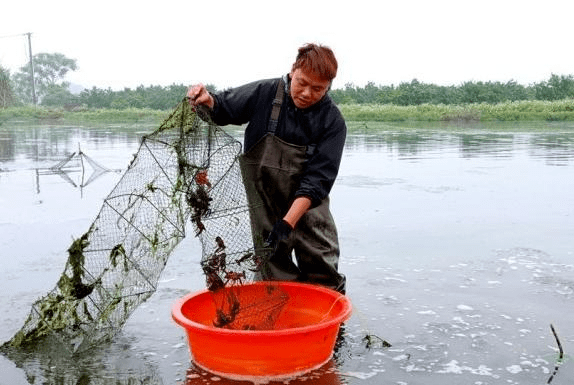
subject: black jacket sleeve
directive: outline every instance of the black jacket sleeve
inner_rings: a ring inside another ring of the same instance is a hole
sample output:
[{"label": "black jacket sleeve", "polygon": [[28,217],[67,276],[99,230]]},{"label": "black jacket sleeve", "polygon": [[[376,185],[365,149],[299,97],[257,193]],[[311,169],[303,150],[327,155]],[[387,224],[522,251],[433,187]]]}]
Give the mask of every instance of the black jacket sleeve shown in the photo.
[{"label": "black jacket sleeve", "polygon": [[266,112],[270,111],[270,102],[266,103],[271,93],[274,92],[273,85],[270,81],[256,81],[236,88],[228,89],[217,94],[213,95],[215,103],[212,113],[212,120],[218,125],[222,126],[230,124],[237,125],[242,125],[246,123],[254,123],[252,125],[259,125],[265,128],[266,124],[265,120]]},{"label": "black jacket sleeve", "polygon": [[329,101],[323,108],[322,114],[319,119],[314,119],[313,131],[318,133],[317,138],[313,140],[315,148],[312,154],[309,158],[298,190],[296,191],[295,196],[307,196],[311,198],[313,207],[317,206],[324,198],[328,196],[332,188],[338,173],[347,133],[346,125],[337,107]]}]

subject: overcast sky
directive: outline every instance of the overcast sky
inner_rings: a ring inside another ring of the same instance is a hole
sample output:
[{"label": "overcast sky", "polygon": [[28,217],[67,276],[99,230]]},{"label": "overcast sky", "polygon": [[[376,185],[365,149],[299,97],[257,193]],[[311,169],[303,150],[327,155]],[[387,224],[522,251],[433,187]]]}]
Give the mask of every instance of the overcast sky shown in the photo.
[{"label": "overcast sky", "polygon": [[78,70],[67,76],[66,80],[88,87],[120,89],[128,87],[177,84],[210,83],[222,88],[236,86],[256,79],[279,76],[289,71],[298,47],[308,42],[322,43],[333,48],[339,62],[339,72],[333,88],[341,88],[348,82],[363,86],[369,80],[379,85],[399,84],[415,78],[422,82],[444,85],[457,85],[466,81],[515,81],[526,85],[548,79],[551,74],[574,74],[573,21],[571,0],[522,1],[512,0],[453,1],[449,0],[336,1],[292,0],[286,2],[265,0],[143,1],[103,0],[88,2],[53,0],[7,0],[2,6],[0,29],[0,64],[13,72],[27,62],[27,38],[22,34],[32,32],[32,52],[60,53],[77,60]]}]

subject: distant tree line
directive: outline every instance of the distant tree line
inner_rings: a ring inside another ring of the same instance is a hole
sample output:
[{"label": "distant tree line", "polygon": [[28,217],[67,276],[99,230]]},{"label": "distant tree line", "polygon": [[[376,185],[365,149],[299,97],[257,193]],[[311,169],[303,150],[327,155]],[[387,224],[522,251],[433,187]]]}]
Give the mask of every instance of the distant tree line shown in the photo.
[{"label": "distant tree line", "polygon": [[[363,87],[348,84],[342,89],[336,89],[329,91],[332,98],[337,104],[391,104],[403,106],[429,104],[461,105],[476,103],[484,103],[495,104],[503,102],[529,100],[544,100],[548,101],[574,98],[574,75],[553,75],[548,80],[526,86],[510,81],[505,83],[499,82],[466,82],[458,86],[441,86],[423,83],[415,79],[410,82],[387,86],[376,86],[372,81]],[[120,91],[96,88],[86,89],[78,95],[73,95],[67,90],[58,90],[43,97],[40,104],[47,106],[82,106],[90,108],[113,108],[117,109],[136,108],[146,108],[162,110],[172,109],[185,96],[188,85],[173,84],[169,86],[140,86],[135,89],[126,88]],[[207,85],[211,92],[216,92],[217,88],[213,85]]]},{"label": "distant tree line", "polygon": [[485,103],[494,104],[511,101],[532,100],[541,100],[548,101],[574,98],[574,75],[560,75],[552,74],[550,79],[527,86],[521,85],[514,81],[503,82],[466,82],[457,86],[442,86],[420,82],[416,79],[397,85],[383,86],[370,82],[362,88],[351,84],[346,84],[344,89],[330,90],[331,96],[336,103],[343,104],[391,104],[403,106],[426,104],[461,105],[475,103]]},{"label": "distant tree line", "polygon": [[[415,79],[408,83],[402,83],[397,86],[376,86],[372,81],[362,88],[348,83],[343,89],[336,89],[329,91],[332,98],[337,104],[391,104],[403,106],[429,104],[461,105],[476,103],[484,103],[495,104],[503,102],[529,100],[544,100],[548,101],[574,98],[574,75],[553,75],[549,79],[526,87],[513,81],[505,82],[466,82],[458,86],[441,86],[423,83]],[[135,89],[126,88],[120,91],[95,88],[84,90],[78,95],[73,95],[67,91],[61,90],[57,93],[48,94],[43,97],[41,104],[48,106],[82,105],[91,108],[147,108],[165,110],[173,108],[186,94],[187,86],[174,84],[169,86],[140,86]],[[209,91],[216,92],[216,86],[208,85]]]},{"label": "distant tree line", "polygon": [[[33,93],[41,106],[69,108],[111,108],[115,109],[144,108],[159,110],[170,110],[186,95],[187,85],[175,84],[168,86],[140,86],[134,89],[126,88],[119,91],[94,87],[73,95],[69,88],[70,84],[64,80],[67,73],[77,69],[76,59],[70,59],[59,53],[51,54],[42,53],[34,55],[34,93],[32,87],[30,66],[26,65],[13,75],[0,66],[0,107],[29,104],[34,102]],[[384,104],[406,106],[425,104],[461,105],[477,103],[485,103],[494,104],[512,101],[535,100],[550,101],[574,98],[574,75],[560,75],[552,74],[548,80],[526,86],[512,80],[507,82],[466,82],[459,85],[442,86],[420,82],[416,79],[396,85],[377,85],[373,82],[369,82],[363,87],[348,83],[341,89],[330,90],[331,98],[338,104]],[[213,92],[218,91],[214,85],[208,85],[208,89]]]},{"label": "distant tree line", "polygon": [[[173,84],[169,86],[161,86],[157,85],[145,87],[141,85],[134,89],[126,88],[120,91],[115,91],[111,89],[100,89],[95,87],[84,90],[78,95],[68,101],[67,105],[75,105],[84,106],[90,108],[109,108],[116,109],[139,108],[146,108],[158,110],[168,110],[174,108],[185,96],[189,86]],[[208,85],[208,89],[215,91],[215,86]],[[58,102],[55,100],[50,103]]]}]

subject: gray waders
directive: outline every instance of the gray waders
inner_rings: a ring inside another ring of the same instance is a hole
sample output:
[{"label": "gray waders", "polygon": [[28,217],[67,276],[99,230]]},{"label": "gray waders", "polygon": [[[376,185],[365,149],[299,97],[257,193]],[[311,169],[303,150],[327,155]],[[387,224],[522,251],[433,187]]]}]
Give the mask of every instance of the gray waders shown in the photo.
[{"label": "gray waders", "polygon": [[[275,223],[285,215],[294,199],[293,195],[299,185],[299,181],[306,161],[307,146],[300,146],[287,143],[271,133],[267,133],[254,147],[240,157],[240,163],[250,209],[250,215],[253,238],[256,249],[260,249],[264,244]],[[343,293],[345,292],[345,276],[338,273],[339,247],[336,227],[329,209],[329,200],[327,196],[321,203],[304,214],[287,240],[280,242],[273,257],[266,262],[258,279],[299,281],[320,284]],[[295,253],[296,265],[292,257],[293,250]]]}]

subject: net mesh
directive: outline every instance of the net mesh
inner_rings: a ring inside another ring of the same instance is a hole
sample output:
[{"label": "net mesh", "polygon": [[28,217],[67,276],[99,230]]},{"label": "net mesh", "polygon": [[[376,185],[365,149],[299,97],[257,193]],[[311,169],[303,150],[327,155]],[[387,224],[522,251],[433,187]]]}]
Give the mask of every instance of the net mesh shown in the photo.
[{"label": "net mesh", "polygon": [[213,326],[242,329],[271,329],[275,319],[288,299],[286,294],[278,290],[269,290],[257,298],[247,298],[241,291],[242,285],[253,280],[263,265],[266,249],[254,249],[246,197],[238,160],[242,145],[219,127],[200,118],[199,113],[184,99],[158,129],[143,138],[138,151],[120,180],[104,201],[99,213],[86,233],[72,243],[68,250],[68,259],[60,279],[48,294],[34,303],[26,323],[7,344],[14,347],[29,345],[46,336],[55,337],[73,352],[82,351],[116,334],[134,310],[155,292],[159,278],[171,252],[186,235],[186,224],[191,225],[202,246],[201,267],[205,275],[207,287],[212,293],[217,309],[213,321]]}]

